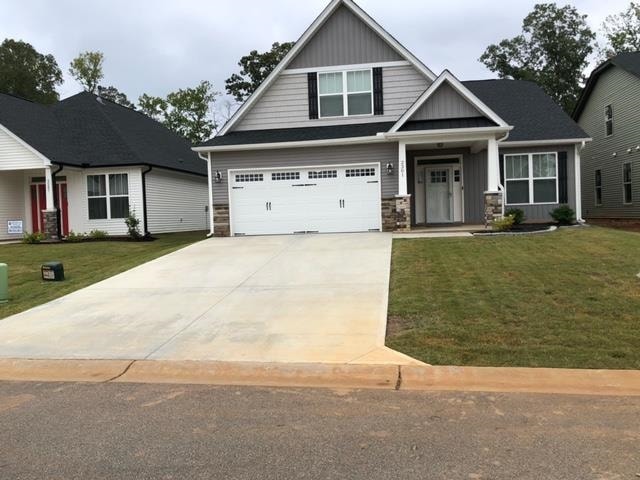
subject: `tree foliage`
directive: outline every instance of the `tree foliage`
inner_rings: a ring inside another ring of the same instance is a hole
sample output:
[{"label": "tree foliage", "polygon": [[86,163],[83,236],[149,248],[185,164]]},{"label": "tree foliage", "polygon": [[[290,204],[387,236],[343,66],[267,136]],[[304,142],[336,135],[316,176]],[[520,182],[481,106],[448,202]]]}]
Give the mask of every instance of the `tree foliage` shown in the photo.
[{"label": "tree foliage", "polygon": [[248,55],[242,57],[238,64],[241,68],[240,74],[235,73],[225,81],[226,89],[227,93],[233,96],[237,102],[244,102],[259,86],[275,68],[293,46],[295,42],[286,42],[284,43],[274,42],[270,51],[260,53],[256,50],[251,51]]},{"label": "tree foliage", "polygon": [[38,52],[28,43],[11,39],[5,39],[0,46],[0,91],[21,97],[36,102],[47,104],[55,102],[60,98],[55,87],[63,83],[62,73],[53,55],[44,55]]},{"label": "tree foliage", "polygon": [[214,90],[211,82],[203,81],[197,86],[192,88],[180,89],[175,92],[170,93],[164,98],[144,94],[140,97],[138,102],[140,110],[144,113],[162,123],[168,128],[193,143],[198,143],[210,138],[216,127],[212,114],[213,105],[219,93]]},{"label": "tree foliage", "polygon": [[106,87],[102,86],[98,86],[97,89],[99,96],[106,99],[123,106],[130,108],[135,109],[135,105],[129,101],[126,95],[113,86]]},{"label": "tree foliage", "polygon": [[523,22],[522,33],[514,38],[502,40],[499,44],[493,44],[488,47],[480,58],[481,62],[502,78],[509,78],[535,81],[567,112],[572,111],[580,92],[584,69],[588,64],[588,57],[592,53],[595,36],[586,21],[586,15],[582,15],[572,6],[559,7],[554,4],[536,4],[533,11],[526,16]]},{"label": "tree foliage", "polygon": [[635,52],[640,51],[640,3],[631,2],[628,9],[618,14],[608,16],[602,26],[602,30],[606,40],[606,45],[600,48],[600,54],[603,61],[620,53],[627,52]]},{"label": "tree foliage", "polygon": [[104,56],[102,52],[96,51],[94,52],[88,51],[80,54],[70,64],[69,72],[75,80],[81,84],[84,90],[95,94],[100,81],[103,77],[103,66]]}]

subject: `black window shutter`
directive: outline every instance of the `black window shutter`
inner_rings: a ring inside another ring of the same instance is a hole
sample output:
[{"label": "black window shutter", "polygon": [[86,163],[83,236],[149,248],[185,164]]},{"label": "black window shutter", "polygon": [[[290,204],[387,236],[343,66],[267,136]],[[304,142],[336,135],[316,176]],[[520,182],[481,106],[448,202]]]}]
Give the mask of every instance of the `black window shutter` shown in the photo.
[{"label": "black window shutter", "polygon": [[308,72],[308,91],[309,113],[309,119],[318,119],[318,92],[317,73],[313,72]]},{"label": "black window shutter", "polygon": [[500,154],[499,157],[499,161],[500,181],[500,185],[505,186],[504,164],[504,155]]},{"label": "black window shutter", "polygon": [[567,152],[565,151],[563,152],[558,152],[558,177],[559,203],[565,204],[568,203],[568,184],[567,161]]},{"label": "black window shutter", "polygon": [[383,96],[383,72],[382,67],[374,67],[373,70],[373,93],[374,115],[384,115]]}]

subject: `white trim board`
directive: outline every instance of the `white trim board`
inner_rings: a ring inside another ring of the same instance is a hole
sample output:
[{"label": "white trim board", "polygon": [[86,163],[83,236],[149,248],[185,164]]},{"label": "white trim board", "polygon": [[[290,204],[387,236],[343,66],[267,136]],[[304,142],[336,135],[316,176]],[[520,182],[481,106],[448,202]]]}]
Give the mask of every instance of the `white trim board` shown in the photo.
[{"label": "white trim board", "polygon": [[407,61],[392,61],[390,62],[369,63],[357,64],[339,65],[319,67],[315,67],[283,70],[280,75],[290,75],[310,73],[320,73],[335,72],[347,70],[359,70],[371,69],[377,67],[385,68],[407,66],[411,65],[411,63]]},{"label": "white trim board", "polygon": [[459,94],[483,114],[499,126],[505,128],[510,126],[491,109],[458,80],[452,73],[445,69],[441,74],[400,118],[396,123],[389,131],[389,133],[396,133],[438,89],[445,81]]},{"label": "white trim board", "polygon": [[570,139],[544,140],[513,141],[507,141],[499,142],[499,146],[504,147],[530,147],[552,145],[560,145],[581,144],[585,142],[590,142],[593,140],[590,138],[572,138]]},{"label": "white trim board", "polygon": [[286,67],[318,31],[330,16],[342,5],[346,7],[385,40],[394,49],[428,79],[434,80],[436,75],[386,31],[365,12],[351,0],[333,0],[313,22],[296,42],[294,46],[258,88],[243,104],[234,114],[219,132],[218,136],[225,135],[234,125],[238,123],[248,111],[274,82]]}]

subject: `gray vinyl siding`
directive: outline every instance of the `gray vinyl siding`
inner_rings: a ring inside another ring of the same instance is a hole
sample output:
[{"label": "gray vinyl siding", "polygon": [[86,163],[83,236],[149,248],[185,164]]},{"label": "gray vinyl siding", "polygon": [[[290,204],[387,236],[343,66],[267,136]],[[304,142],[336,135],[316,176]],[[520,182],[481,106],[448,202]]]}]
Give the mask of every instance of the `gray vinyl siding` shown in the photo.
[{"label": "gray vinyl siding", "polygon": [[463,158],[464,206],[464,217],[466,223],[475,224],[481,224],[485,222],[484,213],[484,193],[487,188],[487,152],[485,150],[477,153],[467,153]]},{"label": "gray vinyl siding", "polygon": [[[214,204],[219,205],[228,204],[228,187],[229,169],[257,169],[284,167],[298,167],[361,163],[380,163],[381,169],[381,185],[383,198],[392,197],[398,193],[397,163],[398,155],[398,143],[373,144],[323,147],[234,152],[222,152],[213,154],[213,170],[220,170],[223,174],[223,182],[213,184]],[[394,166],[394,175],[387,175],[385,167],[390,161]]]},{"label": "gray vinyl siding", "polygon": [[352,13],[348,8],[340,6],[309,42],[290,63],[287,68],[311,68],[321,66],[327,66],[382,62],[402,60],[402,57],[368,26]]},{"label": "gray vinyl siding", "polygon": [[152,234],[159,233],[186,231],[206,230],[208,226],[208,214],[206,210],[208,199],[207,179],[203,177],[177,173],[159,169],[155,169],[146,174],[147,209],[148,229]]},{"label": "gray vinyl siding", "polygon": [[[640,218],[640,151],[634,150],[640,143],[640,78],[614,66],[601,74],[579,119],[579,124],[589,135],[594,140],[587,144],[581,155],[582,163],[582,187],[583,213],[585,218]],[[623,163],[632,161],[632,185],[633,205],[623,205]],[[605,134],[604,109],[609,103],[613,107],[613,135],[607,138]],[[602,170],[602,206],[595,206],[595,169]],[[627,153],[628,148],[632,148],[632,154]]]},{"label": "gray vinyl siding", "polygon": [[426,120],[452,118],[463,118],[483,116],[480,112],[451,87],[449,84],[442,84],[429,98],[414,114],[410,120]]},{"label": "gray vinyl siding", "polygon": [[246,114],[233,130],[255,130],[264,129],[321,126],[373,122],[396,121],[415,101],[426,89],[431,82],[412,66],[383,67],[384,115],[373,115],[366,117],[346,117],[338,119],[326,119],[310,120],[309,115],[307,74],[293,74],[281,75]]},{"label": "gray vinyl siding", "polygon": [[[567,152],[567,173],[568,195],[568,204],[574,211],[576,207],[575,198],[575,158],[574,145],[568,145],[560,146],[555,145],[547,147],[507,148],[499,148],[500,155],[508,154],[527,153],[550,152]],[[535,222],[552,221],[549,213],[561,204],[557,203],[555,204],[531,205],[505,205],[505,209],[515,208],[523,210],[528,222]]]}]

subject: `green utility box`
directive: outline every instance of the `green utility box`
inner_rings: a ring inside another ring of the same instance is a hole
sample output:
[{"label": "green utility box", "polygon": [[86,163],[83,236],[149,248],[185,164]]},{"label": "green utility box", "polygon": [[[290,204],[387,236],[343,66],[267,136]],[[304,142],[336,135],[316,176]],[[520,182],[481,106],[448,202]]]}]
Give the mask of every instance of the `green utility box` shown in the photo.
[{"label": "green utility box", "polygon": [[0,263],[0,304],[8,302],[8,268],[7,264]]},{"label": "green utility box", "polygon": [[42,279],[46,281],[64,281],[64,270],[62,262],[47,262],[41,266]]}]

